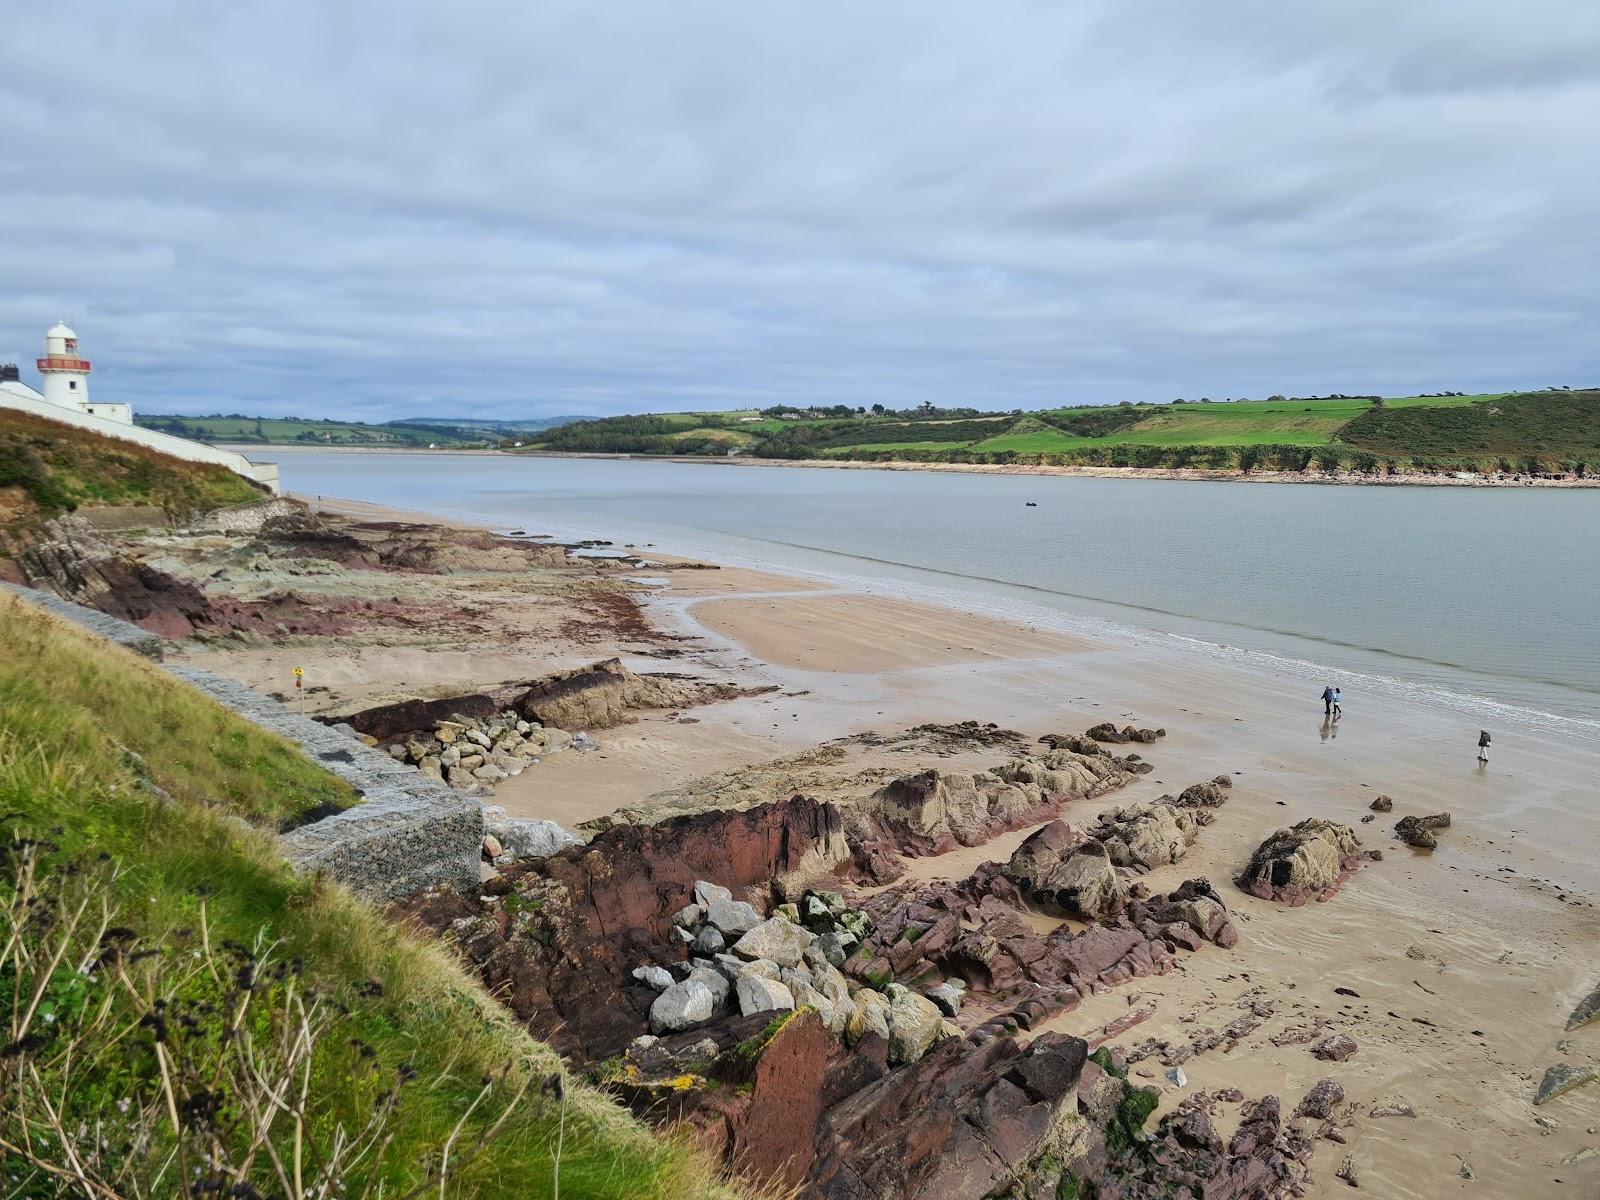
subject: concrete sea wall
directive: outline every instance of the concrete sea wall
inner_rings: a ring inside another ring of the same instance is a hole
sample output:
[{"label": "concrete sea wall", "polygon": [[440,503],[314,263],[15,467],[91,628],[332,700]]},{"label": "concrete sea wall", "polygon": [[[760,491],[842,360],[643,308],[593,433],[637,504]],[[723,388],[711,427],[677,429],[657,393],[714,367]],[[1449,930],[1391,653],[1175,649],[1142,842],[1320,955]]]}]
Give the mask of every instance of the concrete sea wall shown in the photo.
[{"label": "concrete sea wall", "polygon": [[[164,669],[248,721],[297,745],[308,758],[351,785],[363,799],[354,807],[279,836],[279,844],[289,862],[299,870],[322,872],[368,900],[383,903],[441,883],[466,890],[477,886],[484,825],[480,803],[364,744],[348,733],[293,712],[284,705],[214,672],[163,663]],[[162,639],[135,625],[30,588],[0,583],[7,591],[116,644],[161,662]]]}]

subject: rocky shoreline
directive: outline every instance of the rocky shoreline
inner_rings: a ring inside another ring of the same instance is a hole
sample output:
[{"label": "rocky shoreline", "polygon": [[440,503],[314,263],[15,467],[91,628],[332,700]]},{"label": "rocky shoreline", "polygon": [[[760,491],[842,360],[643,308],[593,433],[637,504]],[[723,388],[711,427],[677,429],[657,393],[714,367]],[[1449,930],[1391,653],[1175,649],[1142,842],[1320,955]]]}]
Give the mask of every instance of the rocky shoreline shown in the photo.
[{"label": "rocky shoreline", "polygon": [[524,451],[494,452],[537,457],[692,463],[719,466],[951,472],[956,473],[1076,477],[1104,479],[1143,479],[1325,485],[1330,486],[1390,486],[1523,488],[1600,488],[1600,477],[1569,475],[1446,473],[1412,471],[1372,474],[1350,471],[1250,471],[1235,469],[1108,467],[1016,463],[1001,464],[916,462],[873,462],[842,459],[777,459],[740,456],[717,458],[686,456]]},{"label": "rocky shoreline", "polygon": [[[630,577],[644,564],[693,596],[735,589],[737,574],[643,557],[585,558],[581,547],[409,521],[359,519],[277,509],[256,524],[107,535],[67,520],[20,560],[32,583],[118,614],[163,637],[171,654],[233,672],[317,720],[327,735],[479,813],[478,879],[380,893],[394,918],[449,947],[527,1027],[639,1115],[715,1154],[731,1175],[816,1200],[1205,1196],[1220,1200],[1332,1193],[1385,1178],[1394,1122],[1428,1121],[1442,1101],[1408,1084],[1375,1093],[1371,1075],[1407,1047],[1483,1036],[1489,1018],[1369,1002],[1372,976],[1327,979],[1262,962],[1372,931],[1350,923],[1409,872],[1456,872],[1476,834],[1424,795],[1346,802],[1285,790],[1204,748],[1195,713],[1168,703],[1147,727],[1118,703],[1080,724],[896,719],[761,758],[740,722],[771,724],[813,698],[656,624],[650,590]],[[551,818],[553,789],[583,790],[623,753],[640,754],[642,784],[580,820]],[[1412,997],[1448,990],[1444,925],[1417,922],[1397,967]],[[1521,1104],[1589,1105],[1595,1071],[1570,1045],[1539,1087],[1530,1065]],[[312,663],[303,693],[284,680],[287,662]],[[678,743],[692,747],[674,775],[657,774]]]}]

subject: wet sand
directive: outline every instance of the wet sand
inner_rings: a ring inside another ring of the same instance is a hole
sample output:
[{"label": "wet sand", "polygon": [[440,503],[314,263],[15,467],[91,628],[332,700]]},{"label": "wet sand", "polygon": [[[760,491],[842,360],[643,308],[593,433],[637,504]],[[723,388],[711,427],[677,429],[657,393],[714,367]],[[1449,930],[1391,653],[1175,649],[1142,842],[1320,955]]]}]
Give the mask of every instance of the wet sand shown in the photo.
[{"label": "wet sand", "polygon": [[814,596],[772,596],[730,601],[710,601],[693,606],[693,617],[705,629],[738,644],[765,663],[802,670],[867,674],[970,662],[989,662],[1072,653],[1088,648],[1087,642],[959,612],[868,595],[826,593]]},{"label": "wet sand", "polygon": [[[1153,1006],[1153,1016],[1113,1041],[1184,1037],[1238,1017],[1240,997],[1265,995],[1276,1011],[1234,1051],[1211,1050],[1183,1064],[1188,1088],[1171,1089],[1155,1059],[1141,1064],[1169,1107],[1195,1088],[1239,1087],[1248,1095],[1277,1094],[1288,1111],[1318,1078],[1337,1079],[1357,1108],[1348,1146],[1319,1142],[1313,1196],[1344,1196],[1350,1189],[1332,1173],[1347,1153],[1355,1159],[1364,1194],[1394,1197],[1593,1195],[1600,1184],[1600,1156],[1568,1166],[1560,1160],[1600,1143],[1600,1085],[1578,1090],[1538,1110],[1530,1100],[1544,1069],[1557,1061],[1600,1064],[1600,1024],[1565,1034],[1565,1017],[1600,976],[1600,925],[1591,901],[1600,887],[1599,749],[1534,729],[1497,730],[1492,763],[1474,764],[1477,723],[1445,709],[1347,694],[1344,720],[1325,725],[1317,680],[1234,665],[1161,645],[1094,643],[758,572],[676,572],[648,605],[653,619],[688,642],[679,669],[780,690],[693,710],[691,725],[660,715],[598,735],[601,751],[557,756],[499,787],[493,800],[514,812],[576,823],[713,771],[772,758],[846,734],[936,721],[989,720],[1034,736],[1109,721],[1165,726],[1170,736],[1141,750],[1157,769],[1122,792],[1069,808],[1068,822],[1228,771],[1237,781],[1228,802],[1182,862],[1147,877],[1153,891],[1206,875],[1225,897],[1241,935],[1237,948],[1183,954],[1175,972],[1094,997],[1050,1026],[1091,1038],[1110,1020]],[[1362,869],[1331,902],[1292,909],[1244,896],[1230,880],[1267,833],[1313,815],[1349,823],[1384,859]],[[1306,1044],[1272,1047],[1274,1034],[1314,1019],[1355,1039],[1361,1049],[1346,1063],[1319,1062]],[[914,877],[960,877],[984,860],[1004,858],[1029,830],[976,849],[912,863]],[[1455,815],[1436,852],[1419,855],[1391,837],[1398,816],[1444,810]],[[1375,1102],[1405,1100],[1417,1117],[1368,1117]],[[1360,823],[1377,794],[1393,796],[1395,812]],[[908,772],[933,763],[904,756]]]}]

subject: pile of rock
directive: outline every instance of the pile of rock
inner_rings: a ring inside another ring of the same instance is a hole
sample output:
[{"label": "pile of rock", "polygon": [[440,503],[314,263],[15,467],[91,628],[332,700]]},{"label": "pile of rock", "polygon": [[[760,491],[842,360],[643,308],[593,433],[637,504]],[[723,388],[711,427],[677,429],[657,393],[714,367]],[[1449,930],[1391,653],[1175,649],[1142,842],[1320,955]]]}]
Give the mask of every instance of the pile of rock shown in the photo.
[{"label": "pile of rock", "polygon": [[482,794],[496,784],[519,773],[545,756],[565,751],[595,749],[596,743],[584,732],[572,733],[523,718],[509,710],[481,719],[458,713],[433,723],[433,728],[400,736],[390,741],[385,748],[394,759],[416,765],[420,771],[469,794]]},{"label": "pile of rock", "polygon": [[694,901],[672,916],[672,938],[688,949],[689,957],[668,967],[647,964],[634,970],[633,977],[660,992],[648,1011],[652,1036],[677,1033],[736,1014],[741,1017],[813,1008],[828,1031],[854,1045],[870,1032],[887,1039],[890,1064],[915,1063],[940,1037],[960,1035],[945,1019],[960,1007],[959,991],[946,986],[934,1000],[892,982],[881,992],[865,985],[853,988],[839,969],[849,951],[872,929],[866,913],[848,908],[838,892],[807,891],[798,902],[779,905],[766,919],[750,903],[733,898],[732,890],[701,880],[694,886]]},{"label": "pile of rock", "polygon": [[937,881],[913,893],[880,893],[864,901],[875,927],[842,968],[846,975],[881,989],[897,978],[918,981],[934,978],[962,981],[970,994],[992,1000],[1011,1000],[1028,1011],[1012,1013],[1014,1027],[1030,1028],[1046,1016],[1075,1007],[1085,995],[1119,985],[1133,978],[1166,973],[1174,966],[1178,949],[1193,950],[1206,941],[1225,948],[1236,943],[1237,933],[1215,891],[1203,880],[1193,880],[1167,896],[1146,899],[1128,896],[1122,913],[1080,932],[1064,925],[1045,936],[1036,932],[1014,907],[1022,897],[995,864],[988,864],[962,883]]},{"label": "pile of rock", "polygon": [[1378,851],[1362,851],[1360,841],[1348,826],[1310,817],[1291,828],[1277,830],[1261,843],[1235,882],[1244,891],[1259,898],[1280,901],[1297,907],[1310,899],[1324,901],[1331,898],[1364,860],[1382,858]]},{"label": "pile of rock", "polygon": [[694,901],[695,881],[714,879],[752,897],[802,895],[850,860],[840,815],[833,806],[797,797],[746,811],[706,813],[647,825],[622,825],[595,835],[585,846],[501,865],[492,878],[469,890],[431,889],[393,907],[394,917],[435,932],[455,948],[496,996],[540,1038],[577,1061],[599,1061],[618,1055],[648,1027],[649,1011],[659,993],[632,975],[640,964],[653,963],[669,969],[686,953],[671,915]]}]

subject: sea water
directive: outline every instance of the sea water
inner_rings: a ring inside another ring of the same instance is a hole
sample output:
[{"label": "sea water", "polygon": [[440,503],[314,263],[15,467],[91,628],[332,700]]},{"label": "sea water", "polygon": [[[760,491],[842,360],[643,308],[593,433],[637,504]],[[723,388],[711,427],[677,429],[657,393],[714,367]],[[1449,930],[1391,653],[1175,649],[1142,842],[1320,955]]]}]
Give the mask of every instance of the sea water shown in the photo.
[{"label": "sea water", "polygon": [[1372,687],[1501,719],[1567,725],[1600,737],[1600,492],[1587,490],[1332,486],[741,466],[730,464],[273,448],[255,455],[278,459],[286,492],[362,500],[567,539],[602,538],[725,562],[830,576],[866,588],[1102,636],[1159,637],[1197,653],[1305,668],[1312,693],[1328,681]]}]

